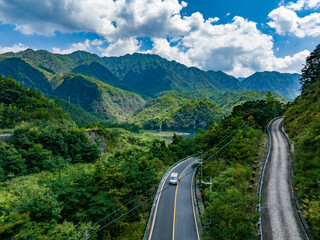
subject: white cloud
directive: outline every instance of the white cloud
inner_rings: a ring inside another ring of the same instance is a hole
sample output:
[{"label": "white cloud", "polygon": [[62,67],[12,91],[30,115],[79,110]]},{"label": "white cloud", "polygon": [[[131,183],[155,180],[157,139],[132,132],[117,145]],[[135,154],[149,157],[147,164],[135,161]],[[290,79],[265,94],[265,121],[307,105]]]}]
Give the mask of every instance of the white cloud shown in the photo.
[{"label": "white cloud", "polygon": [[83,42],[75,43],[72,44],[70,48],[62,50],[59,48],[54,48],[51,50],[55,53],[64,54],[69,54],[79,50],[84,51],[89,51],[91,48],[91,44],[90,40],[87,39]]},{"label": "white cloud", "polygon": [[131,54],[140,50],[140,45],[139,41],[133,38],[128,38],[130,39],[119,39],[118,41],[111,43],[109,43],[108,47],[104,49],[102,48],[98,48],[102,51],[102,55],[105,56],[119,56],[127,54]]},{"label": "white cloud", "polygon": [[212,23],[217,22],[221,19],[217,17],[213,17],[215,18],[209,18],[208,21]]},{"label": "white cloud", "polygon": [[28,47],[21,43],[17,44],[16,44],[10,47],[1,47],[0,45],[0,54],[1,54],[9,52],[17,52],[22,51],[27,49]]},{"label": "white cloud", "polygon": [[320,5],[320,0],[300,0],[294,4],[292,2],[285,6],[280,6],[279,8],[275,9],[271,12],[270,12],[268,16],[271,20],[268,24],[271,27],[275,29],[278,34],[283,35],[288,33],[293,34],[299,38],[303,38],[307,36],[315,37],[320,36],[320,13],[310,13],[312,14],[300,18],[295,11],[299,11],[303,9],[309,9],[318,8]]},{"label": "white cloud", "polygon": [[[287,8],[296,11],[300,11],[304,9],[306,10],[311,9],[316,9],[320,7],[320,0],[298,0],[298,1],[294,3],[295,2],[290,2],[287,4]],[[283,2],[282,5],[284,5]]]},{"label": "white cloud", "polygon": [[[17,30],[25,34],[31,34],[54,35],[57,30],[63,33],[86,32],[92,32],[104,37],[106,41],[98,40],[81,42],[72,44],[68,49],[53,48],[54,52],[66,54],[78,50],[86,50],[99,49],[104,56],[117,56],[140,51],[141,44],[136,38],[149,37],[153,42],[153,47],[149,52],[155,53],[172,60],[176,60],[190,66],[197,66],[204,69],[222,70],[237,76],[248,75],[256,71],[272,70],[287,71],[299,71],[306,55],[306,51],[283,58],[275,57],[273,49],[273,37],[262,33],[257,28],[256,23],[240,17],[233,18],[232,22],[225,24],[219,24],[219,18],[213,17],[205,20],[201,13],[196,12],[189,16],[182,16],[180,11],[188,5],[185,1],[171,0],[48,0],[44,1],[32,0],[0,0],[0,22],[8,24],[14,24]],[[291,8],[281,6],[268,15],[273,20],[268,24],[281,34],[293,33],[299,36],[316,36],[320,33],[316,24],[319,20],[317,13],[300,19],[292,8],[298,9],[300,7],[289,4]],[[318,0],[303,0],[303,8],[318,6]]]},{"label": "white cloud", "polygon": [[137,37],[149,35],[156,36],[163,36],[177,32],[180,29],[176,29],[177,25],[171,26],[171,20],[180,14],[181,9],[187,6],[186,2],[180,2],[177,0],[77,0],[49,0],[45,1],[31,0],[0,0],[0,22],[7,24],[14,24],[17,30],[25,34],[32,34],[53,35],[57,31],[66,33],[79,32],[93,32],[105,37],[108,41],[114,41],[120,38],[124,38]]},{"label": "white cloud", "polygon": [[153,39],[154,43],[152,52],[166,58],[172,60],[176,60],[188,66],[196,66],[205,69],[222,70],[237,77],[242,76],[247,76],[256,71],[272,71],[274,70],[282,72],[297,72],[301,69],[306,57],[309,53],[307,50],[294,55],[282,58],[278,58],[274,55],[273,48],[273,39],[270,35],[263,34],[257,29],[256,24],[241,17],[235,17],[232,23],[221,25],[213,25],[199,16],[184,19],[188,22],[187,26],[196,26],[194,30],[187,34],[180,40],[178,44],[173,45],[166,39]]},{"label": "white cloud", "polygon": [[106,42],[103,40],[96,39],[92,41],[91,44],[95,46],[100,46],[104,44]]}]

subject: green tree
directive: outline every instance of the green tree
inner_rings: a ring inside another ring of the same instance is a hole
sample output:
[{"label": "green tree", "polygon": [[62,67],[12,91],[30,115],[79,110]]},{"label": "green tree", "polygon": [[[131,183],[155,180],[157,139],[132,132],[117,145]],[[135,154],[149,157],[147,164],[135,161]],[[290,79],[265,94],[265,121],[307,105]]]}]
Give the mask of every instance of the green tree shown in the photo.
[{"label": "green tree", "polygon": [[302,84],[302,89],[306,88],[306,87],[310,86],[311,83],[315,82],[320,75],[320,43],[308,57],[307,57],[305,66],[304,67],[302,70],[302,75],[300,80],[301,86]]}]

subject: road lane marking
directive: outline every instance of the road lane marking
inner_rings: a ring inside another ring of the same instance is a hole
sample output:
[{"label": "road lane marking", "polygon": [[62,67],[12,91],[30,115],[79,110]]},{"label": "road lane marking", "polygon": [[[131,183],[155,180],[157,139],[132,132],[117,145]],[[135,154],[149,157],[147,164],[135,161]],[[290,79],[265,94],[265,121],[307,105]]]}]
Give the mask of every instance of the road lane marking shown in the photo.
[{"label": "road lane marking", "polygon": [[182,172],[179,177],[179,179],[177,183],[175,195],[174,208],[173,223],[173,229],[172,236],[172,240],[174,240],[175,230],[175,221],[176,207],[177,191],[178,191],[179,181],[181,178],[181,177],[187,168],[197,160],[195,160],[191,162]]},{"label": "road lane marking", "polygon": [[157,216],[158,208],[162,192],[164,186],[168,179],[168,178],[173,171],[182,164],[186,161],[190,160],[192,158],[189,158],[184,161],[183,161],[176,165],[170,170],[168,172],[162,181],[162,183],[159,191],[158,197],[157,195],[158,199],[154,202],[156,202],[155,207],[154,213],[155,211],[155,213],[152,220],[151,228],[148,240],[151,240],[152,238],[153,231]]},{"label": "road lane marking", "polygon": [[197,240],[200,240],[199,231],[197,222],[196,218],[195,207],[194,201],[193,188],[194,185],[193,184],[194,182],[195,170],[192,175],[191,186],[191,192],[192,206],[194,218],[196,228],[197,236]]}]

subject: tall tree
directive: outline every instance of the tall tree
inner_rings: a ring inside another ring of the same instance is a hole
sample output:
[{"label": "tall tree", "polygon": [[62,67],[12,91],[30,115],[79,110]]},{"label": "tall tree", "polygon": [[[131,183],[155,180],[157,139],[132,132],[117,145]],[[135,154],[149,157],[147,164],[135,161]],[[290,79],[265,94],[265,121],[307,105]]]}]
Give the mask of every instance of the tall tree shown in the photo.
[{"label": "tall tree", "polygon": [[302,76],[300,80],[300,82],[302,86],[303,89],[308,86],[311,85],[309,84],[316,81],[316,80],[320,75],[320,44],[319,44],[312,53],[308,56],[306,60],[306,64],[302,70]]}]

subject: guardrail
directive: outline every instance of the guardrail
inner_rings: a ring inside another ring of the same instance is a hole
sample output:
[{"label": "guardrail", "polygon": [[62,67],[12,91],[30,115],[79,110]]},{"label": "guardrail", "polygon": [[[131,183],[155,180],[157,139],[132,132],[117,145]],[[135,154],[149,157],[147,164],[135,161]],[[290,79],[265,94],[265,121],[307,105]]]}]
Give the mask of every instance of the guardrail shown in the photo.
[{"label": "guardrail", "polygon": [[158,193],[161,185],[163,181],[167,175],[169,171],[170,171],[177,165],[183,161],[187,160],[189,158],[194,157],[202,153],[200,152],[199,152],[192,155],[186,157],[180,160],[169,167],[163,175],[158,185],[154,200],[152,206],[149,216],[149,218],[146,227],[143,237],[143,240],[145,240],[147,236],[148,231],[150,226],[149,226],[154,213],[153,214],[155,203],[156,205],[157,198],[159,198],[159,194]]},{"label": "guardrail", "polygon": [[[194,189],[193,193],[195,201],[195,203],[197,211],[199,218],[201,229],[202,234],[201,234],[203,237],[204,240],[204,230],[201,216],[199,208],[197,195],[196,192],[196,178],[194,178],[194,182],[193,185],[194,183],[193,191]],[[197,166],[195,172],[194,171],[194,176],[196,176],[199,166]]]}]

